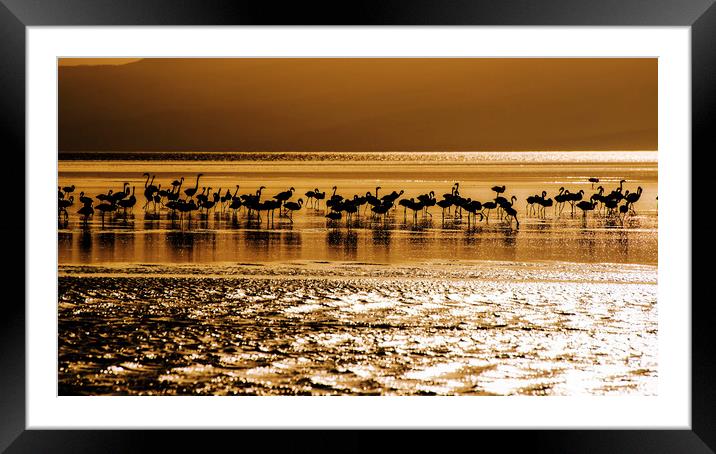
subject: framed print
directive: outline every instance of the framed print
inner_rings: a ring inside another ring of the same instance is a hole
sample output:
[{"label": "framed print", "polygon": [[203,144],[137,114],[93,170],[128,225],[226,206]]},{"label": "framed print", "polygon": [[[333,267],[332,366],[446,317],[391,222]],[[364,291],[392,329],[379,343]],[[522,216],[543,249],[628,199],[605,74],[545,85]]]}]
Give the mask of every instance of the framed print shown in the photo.
[{"label": "framed print", "polygon": [[[9,182],[23,165],[27,181],[8,186],[9,207],[24,199],[25,261],[24,306],[12,305],[3,330],[3,430],[0,445],[9,452],[38,451],[51,446],[123,448],[162,433],[140,429],[403,429],[540,429],[514,443],[607,452],[623,449],[710,452],[714,444],[712,343],[705,325],[714,319],[703,301],[691,296],[691,149],[705,148],[712,111],[714,11],[709,1],[647,7],[627,2],[612,10],[598,5],[551,2],[532,14],[518,3],[500,8],[466,1],[439,8],[426,2],[382,4],[347,17],[235,4],[217,10],[189,2],[180,9],[155,1],[142,8],[70,1],[54,4],[6,2],[3,12],[8,155],[17,161],[7,165]],[[19,228],[7,223],[7,236]]]}]

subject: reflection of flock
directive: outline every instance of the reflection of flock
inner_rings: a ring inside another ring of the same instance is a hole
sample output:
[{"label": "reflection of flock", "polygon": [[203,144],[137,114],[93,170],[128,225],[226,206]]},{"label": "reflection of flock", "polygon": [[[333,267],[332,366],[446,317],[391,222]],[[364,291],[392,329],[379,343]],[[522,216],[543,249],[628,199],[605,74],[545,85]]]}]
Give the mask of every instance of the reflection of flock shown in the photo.
[{"label": "reflection of flock", "polygon": [[[461,222],[465,216],[468,226],[488,221],[492,212],[502,221],[519,228],[516,196],[505,197],[506,186],[493,186],[494,199],[484,202],[461,196],[458,182],[454,184],[450,192],[442,195],[442,199],[436,199],[434,191],[409,198],[403,197],[404,191],[394,191],[380,196],[381,186],[376,187],[374,192],[344,196],[337,193],[338,188],[334,186],[329,196],[317,188],[305,193],[306,205],[302,197],[293,202],[295,191],[293,187],[262,200],[264,185],[252,193],[238,194],[240,186],[236,185],[233,192],[228,188],[223,194],[221,188],[213,192],[211,187],[202,187],[199,193],[199,182],[203,174],[198,174],[194,185],[182,190],[184,177],[173,181],[163,189],[161,184],[154,185],[155,177],[145,173],[143,210],[157,215],[160,210],[168,211],[170,217],[182,221],[196,211],[200,217],[208,217],[210,213],[219,214],[232,213],[235,218],[243,211],[248,219],[262,220],[262,214],[268,223],[274,220],[275,211],[293,223],[293,213],[305,207],[321,211],[321,203],[325,201],[326,217],[330,226],[345,218],[348,227],[355,216],[367,215],[370,209],[370,219],[387,222],[388,216],[399,207],[403,208],[404,222],[411,210],[413,222],[417,224],[419,215],[424,219],[432,216],[429,210],[436,206],[442,210],[442,224],[449,220]],[[527,197],[526,215],[545,219],[549,208],[553,209],[553,217],[560,217],[568,204],[571,217],[579,208],[586,219],[588,211],[603,217],[617,217],[623,222],[626,216],[635,214],[634,207],[643,193],[640,186],[634,193],[624,189],[625,180],[621,180],[618,187],[608,192],[600,185],[587,201],[584,189],[573,193],[563,187],[552,197],[547,197],[547,191]],[[127,217],[127,211],[132,211],[137,203],[134,187],[125,182],[121,190],[98,194],[94,199],[80,192],[78,201],[81,206],[78,211],[84,224],[99,211],[103,224],[105,214]],[[74,205],[75,185],[58,188],[58,215],[68,219],[68,208]],[[590,178],[593,187],[600,179]]]}]

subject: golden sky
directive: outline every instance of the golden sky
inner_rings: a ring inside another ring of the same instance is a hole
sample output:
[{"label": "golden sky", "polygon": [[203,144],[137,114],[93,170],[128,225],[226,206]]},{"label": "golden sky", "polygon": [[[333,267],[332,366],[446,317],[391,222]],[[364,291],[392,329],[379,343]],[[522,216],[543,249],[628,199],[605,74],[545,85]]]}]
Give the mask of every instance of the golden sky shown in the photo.
[{"label": "golden sky", "polygon": [[657,59],[579,58],[343,58],[123,59],[70,59],[59,60],[59,151],[121,150],[294,151],[328,150],[337,151],[590,150],[657,150]]}]

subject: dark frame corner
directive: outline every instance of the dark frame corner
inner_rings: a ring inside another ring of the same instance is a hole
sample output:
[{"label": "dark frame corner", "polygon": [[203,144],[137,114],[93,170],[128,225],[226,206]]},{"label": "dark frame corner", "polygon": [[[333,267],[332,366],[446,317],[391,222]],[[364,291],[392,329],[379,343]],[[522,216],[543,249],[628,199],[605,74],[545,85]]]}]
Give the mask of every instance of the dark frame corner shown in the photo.
[{"label": "dark frame corner", "polygon": [[[18,188],[25,187],[25,155],[11,150],[25,150],[25,34],[27,26],[94,25],[490,25],[691,26],[692,56],[692,155],[707,153],[716,115],[716,10],[712,0],[613,0],[597,2],[590,0],[511,0],[493,1],[457,0],[446,2],[427,0],[358,1],[332,8],[309,2],[284,3],[279,9],[270,2],[217,0],[213,2],[158,0],[114,2],[109,0],[0,0],[0,73],[3,143],[10,164],[2,167],[2,177]],[[710,308],[711,299],[703,298],[692,303],[692,430],[579,430],[521,431],[509,436],[509,447],[554,451],[625,452],[716,452],[716,344],[710,334],[716,320]],[[23,287],[18,298],[5,298],[5,315],[0,320],[0,452],[115,452],[151,448],[148,440],[161,438],[161,449],[218,446],[219,440],[181,432],[147,431],[53,431],[25,430],[25,296]],[[4,245],[4,252],[15,259],[15,266],[3,275],[7,283],[24,281],[25,245],[30,238]],[[16,211],[11,223],[0,223],[6,239],[25,231],[24,212],[32,206],[27,200],[21,217]],[[323,446],[364,446],[371,441],[358,434],[335,431],[330,434],[341,440],[340,444]],[[405,441],[422,441],[420,436],[390,437],[398,442],[387,442],[396,447],[406,447]],[[231,430],[215,433],[238,446],[241,441]],[[284,438],[294,445],[307,434],[295,432]],[[709,180],[692,178],[692,194],[701,182]],[[316,447],[315,436],[308,432],[307,445]],[[493,430],[495,439],[505,441],[505,434]],[[697,274],[705,271],[692,267]],[[5,288],[19,288],[16,284]]]}]

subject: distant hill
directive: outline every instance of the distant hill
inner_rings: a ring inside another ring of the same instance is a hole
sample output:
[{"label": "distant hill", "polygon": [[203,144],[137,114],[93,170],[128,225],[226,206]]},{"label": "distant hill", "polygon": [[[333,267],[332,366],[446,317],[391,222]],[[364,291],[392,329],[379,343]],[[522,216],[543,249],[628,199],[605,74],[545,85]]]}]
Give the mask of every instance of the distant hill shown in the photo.
[{"label": "distant hill", "polygon": [[417,150],[574,150],[627,149],[652,150],[657,149],[657,59],[146,59],[118,66],[59,66],[59,147],[61,151],[119,150],[296,151],[326,150],[345,151]]}]

